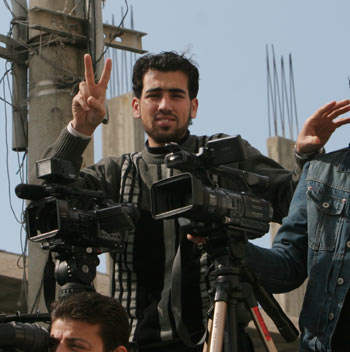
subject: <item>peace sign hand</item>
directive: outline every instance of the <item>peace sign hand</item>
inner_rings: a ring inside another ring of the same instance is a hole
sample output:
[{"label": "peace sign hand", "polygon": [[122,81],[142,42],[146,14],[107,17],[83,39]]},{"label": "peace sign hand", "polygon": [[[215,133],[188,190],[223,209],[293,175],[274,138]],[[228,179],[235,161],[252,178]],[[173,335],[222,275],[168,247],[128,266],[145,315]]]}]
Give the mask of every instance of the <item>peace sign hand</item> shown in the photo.
[{"label": "peace sign hand", "polygon": [[91,136],[96,128],[102,121],[106,113],[105,104],[107,86],[110,78],[112,65],[111,59],[106,59],[102,75],[98,83],[95,83],[92,61],[90,54],[84,54],[85,80],[79,84],[79,91],[73,99],[72,106],[73,119],[72,122],[72,127],[79,132],[85,135]]}]

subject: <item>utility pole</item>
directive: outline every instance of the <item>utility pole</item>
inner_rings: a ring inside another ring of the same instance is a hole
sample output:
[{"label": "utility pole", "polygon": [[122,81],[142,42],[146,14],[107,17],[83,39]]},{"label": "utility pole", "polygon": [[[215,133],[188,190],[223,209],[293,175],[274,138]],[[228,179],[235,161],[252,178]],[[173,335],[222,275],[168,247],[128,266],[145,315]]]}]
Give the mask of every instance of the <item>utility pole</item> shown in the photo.
[{"label": "utility pole", "polygon": [[13,61],[12,65],[13,69],[13,78],[12,82],[13,92],[13,108],[12,149],[19,152],[26,151],[28,144],[27,105],[27,68],[26,61],[28,57],[26,49],[24,47],[27,40],[27,28],[25,24],[27,17],[27,7],[26,0],[12,0],[12,11],[14,15],[13,22],[13,35],[14,43],[13,50],[18,51],[18,59]]},{"label": "utility pole", "polygon": [[[109,25],[103,25],[102,20],[101,0],[67,0],[63,1],[41,0],[30,0],[28,10],[26,0],[12,0],[14,19],[13,38],[0,35],[0,41],[6,44],[6,48],[0,47],[0,56],[13,62],[13,104],[14,128],[13,149],[19,151],[28,151],[29,183],[35,183],[34,164],[40,159],[43,153],[72,118],[71,103],[79,82],[84,79],[83,54],[88,52],[92,55],[98,79],[104,64],[103,56],[104,46],[143,53],[141,38],[146,33]],[[28,299],[28,311],[46,311],[43,296],[43,273],[48,254],[35,243],[29,242]],[[83,166],[93,163],[93,143],[90,143],[84,155]],[[29,84],[27,84],[27,74],[29,68]],[[29,95],[26,91],[29,86]],[[29,117],[27,112],[29,106]]]},{"label": "utility pole", "polygon": [[[64,37],[62,32],[75,35],[78,23],[82,28],[82,22],[77,23],[71,18],[75,3],[70,1],[30,0],[28,15],[29,21],[29,29],[28,42],[30,49],[28,64],[29,70],[29,122],[28,137],[29,147],[28,151],[29,163],[29,183],[35,183],[37,177],[33,172],[36,161],[41,159],[44,151],[57,137],[60,132],[72,118],[71,105],[74,86],[84,77],[82,56],[86,49],[83,41],[76,45],[73,38],[68,36]],[[48,256],[48,251],[42,250],[39,243],[29,242],[28,297],[28,305],[29,311],[46,311],[42,288],[43,272]],[[86,163],[93,163],[93,143],[90,144],[83,158]]]}]

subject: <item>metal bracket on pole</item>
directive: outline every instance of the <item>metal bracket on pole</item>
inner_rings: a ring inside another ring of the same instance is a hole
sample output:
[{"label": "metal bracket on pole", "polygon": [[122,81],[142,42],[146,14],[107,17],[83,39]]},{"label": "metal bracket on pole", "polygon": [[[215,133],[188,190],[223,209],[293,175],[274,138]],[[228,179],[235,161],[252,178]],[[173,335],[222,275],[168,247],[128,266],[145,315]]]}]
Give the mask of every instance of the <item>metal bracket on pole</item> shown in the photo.
[{"label": "metal bracket on pole", "polygon": [[[31,30],[30,37],[31,42],[41,37],[42,32],[50,34],[56,34],[70,41],[76,45],[86,46],[87,38],[85,34],[85,29],[87,26],[87,20],[83,18],[67,14],[63,12],[55,11],[35,6],[29,9],[28,15],[30,19],[29,23],[33,23],[30,27]],[[145,53],[146,51],[142,49],[142,41],[141,39],[146,33],[107,24],[103,24],[103,31],[105,36],[104,43],[106,46],[138,53]]]},{"label": "metal bracket on pole", "polygon": [[107,24],[103,24],[103,29],[105,36],[105,44],[106,46],[115,48],[129,51],[142,54],[148,52],[142,49],[142,38],[146,33],[124,28],[111,25]]},{"label": "metal bracket on pole", "polygon": [[35,6],[28,10],[29,23],[34,23],[29,27],[31,31],[30,30],[29,40],[34,41],[42,36],[42,32],[50,34],[56,34],[64,38],[70,39],[75,44],[86,45],[86,37],[84,34],[84,25],[86,21],[83,18],[67,14],[63,12],[55,11]]},{"label": "metal bracket on pole", "polygon": [[0,46],[0,57],[10,61],[25,65],[26,63],[27,55],[23,55],[23,53],[21,53],[13,49],[19,47],[19,43],[11,38],[0,34],[0,42],[6,45],[6,48]]}]

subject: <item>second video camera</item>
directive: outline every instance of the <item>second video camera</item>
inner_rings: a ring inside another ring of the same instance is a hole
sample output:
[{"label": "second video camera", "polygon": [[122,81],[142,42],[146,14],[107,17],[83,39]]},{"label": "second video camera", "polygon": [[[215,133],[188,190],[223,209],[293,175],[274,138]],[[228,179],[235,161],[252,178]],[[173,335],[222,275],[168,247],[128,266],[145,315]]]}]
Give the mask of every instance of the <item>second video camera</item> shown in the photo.
[{"label": "second video camera", "polygon": [[[156,219],[183,217],[197,222],[210,223],[214,222],[223,223],[244,231],[247,233],[248,238],[257,238],[268,232],[273,213],[272,207],[269,202],[254,195],[253,192],[263,192],[268,186],[269,181],[267,177],[221,165],[243,160],[245,155],[240,136],[219,139],[208,142],[207,147],[201,149],[197,155],[173,145],[169,146],[170,153],[166,156],[166,166],[188,172],[185,172],[157,182],[152,185],[151,192],[152,216]],[[228,180],[233,189],[220,188],[220,178]]]}]

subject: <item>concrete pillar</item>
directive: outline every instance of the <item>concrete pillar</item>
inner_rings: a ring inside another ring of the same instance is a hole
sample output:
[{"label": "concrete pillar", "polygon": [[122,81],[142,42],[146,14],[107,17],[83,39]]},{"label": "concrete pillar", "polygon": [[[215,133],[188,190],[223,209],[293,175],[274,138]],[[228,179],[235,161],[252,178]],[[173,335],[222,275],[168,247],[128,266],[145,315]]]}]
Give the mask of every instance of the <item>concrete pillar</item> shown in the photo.
[{"label": "concrete pillar", "polygon": [[[293,156],[294,152],[294,147],[295,141],[281,137],[277,136],[268,139],[267,142],[268,156],[273,159],[279,163],[287,169],[292,170],[294,162]],[[304,284],[297,289],[285,294],[279,294],[275,295],[276,300],[278,301],[284,311],[287,315],[291,315],[295,317],[299,317],[306,289],[306,281]],[[271,240],[272,242],[280,226],[279,224],[275,223],[271,223],[270,228]]]},{"label": "concrete pillar", "polygon": [[139,119],[135,119],[132,115],[131,101],[133,96],[132,93],[128,93],[111,99],[107,101],[108,107],[109,120],[107,124],[102,126],[102,135],[103,141],[102,148],[103,156],[118,155],[125,153],[143,150],[144,144],[144,132],[141,121]]},{"label": "concrete pillar", "polygon": [[267,142],[268,156],[279,163],[285,168],[289,170],[293,170],[294,164],[294,160],[293,158],[295,141],[282,137],[276,136],[268,139]]}]

